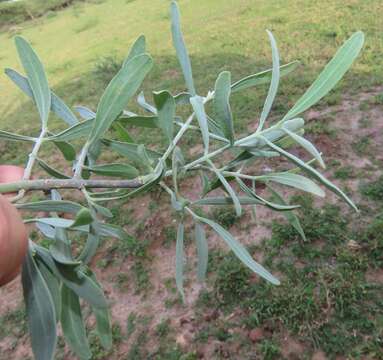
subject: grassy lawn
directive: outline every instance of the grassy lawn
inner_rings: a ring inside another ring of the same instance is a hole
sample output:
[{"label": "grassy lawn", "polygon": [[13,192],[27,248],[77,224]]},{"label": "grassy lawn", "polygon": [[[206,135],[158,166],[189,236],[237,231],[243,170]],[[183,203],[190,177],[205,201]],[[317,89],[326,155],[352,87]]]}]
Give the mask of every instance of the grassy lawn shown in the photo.
[{"label": "grassy lawn", "polygon": [[[362,56],[342,84],[343,88],[348,84],[348,91],[365,90],[372,84],[382,84],[383,70],[378,60],[383,46],[377,13],[380,7],[380,1],[322,1],[319,7],[316,1],[289,1],[287,7],[285,1],[272,1],[196,0],[192,2],[181,2],[184,33],[193,62],[194,72],[198,89],[203,92],[212,87],[217,74],[224,69],[230,69],[234,80],[270,66],[270,50],[265,29],[271,29],[279,42],[281,56],[283,63],[299,58],[302,67],[281,87],[279,105],[285,109],[310,83],[317,73],[345,39],[355,30],[363,30],[366,34],[367,42]],[[150,91],[157,88],[182,89],[181,75],[176,64],[169,28],[168,3],[160,0],[139,1],[114,0],[91,3],[78,3],[57,13],[50,13],[44,17],[3,30],[0,36],[0,68],[10,67],[19,68],[12,37],[17,33],[29,39],[42,59],[47,69],[51,86],[59,92],[70,105],[81,103],[95,106],[104,84],[96,84],[88,75],[102,58],[111,57],[121,61],[135,38],[142,33],[146,35],[150,53],[154,57],[156,68],[145,87]],[[24,111],[21,119],[18,111],[25,99],[5,76],[0,75],[1,100],[0,107],[2,115],[1,124],[5,127],[28,124],[32,127],[34,115]],[[238,106],[241,111],[241,123],[253,118],[260,103],[261,92],[249,91],[244,98],[234,99],[234,106]],[[71,84],[75,84],[69,93],[64,91]]]},{"label": "grassy lawn", "polygon": [[[300,214],[308,241],[303,243],[289,226],[265,213],[255,225],[247,214],[237,221],[231,208],[223,208],[211,214],[215,220],[244,239],[251,238],[258,228],[267,228],[266,236],[254,235],[257,241],[249,246],[250,252],[283,279],[281,287],[274,287],[258,280],[231,254],[213,243],[209,261],[209,276],[206,288],[196,295],[192,290],[195,279],[187,283],[187,293],[194,293],[193,300],[185,311],[175,290],[172,262],[165,266],[163,258],[173,259],[176,228],[172,222],[163,194],[151,192],[135,203],[111,205],[116,224],[123,225],[133,235],[129,242],[106,241],[94,266],[113,301],[115,350],[104,353],[90,332],[94,359],[173,359],[194,360],[203,355],[207,359],[315,359],[383,359],[382,255],[383,251],[383,188],[381,147],[383,143],[383,99],[382,95],[383,75],[383,32],[379,13],[383,10],[381,0],[325,0],[321,1],[303,0],[180,0],[184,36],[190,52],[197,91],[203,94],[213,88],[217,73],[231,69],[233,81],[271,66],[271,51],[265,29],[271,29],[277,40],[283,64],[298,58],[301,63],[296,71],[283,79],[272,114],[275,119],[287,111],[311,83],[336,50],[354,31],[363,30],[366,36],[364,49],[350,71],[332,93],[320,102],[311,116],[307,131],[328,160],[328,176],[355,198],[362,214],[352,214],[330,196],[329,205],[314,202],[311,198],[296,196],[294,200],[302,205]],[[185,88],[172,44],[170,30],[168,0],[94,0],[74,2],[71,6],[16,25],[3,25],[0,35],[0,68],[10,67],[20,70],[13,39],[14,35],[21,34],[31,42],[45,64],[52,89],[70,105],[85,105],[95,109],[105,87],[116,72],[134,40],[143,32],[156,65],[143,86],[149,100],[152,90],[168,89],[174,94]],[[37,132],[39,121],[35,109],[11,82],[1,73],[0,128],[28,134]],[[238,133],[243,132],[257,121],[267,88],[256,88],[233,96],[231,101]],[[26,336],[24,309],[19,307],[0,314],[0,350],[9,357]],[[10,163],[25,163],[27,146],[0,142],[0,161]],[[141,138],[156,145],[160,135],[141,131]],[[61,341],[58,359],[73,359]],[[30,355],[19,351],[20,359]],[[54,128],[61,124],[53,118]],[[134,110],[136,105],[132,102],[128,108]],[[185,189],[194,179],[187,179]]]}]

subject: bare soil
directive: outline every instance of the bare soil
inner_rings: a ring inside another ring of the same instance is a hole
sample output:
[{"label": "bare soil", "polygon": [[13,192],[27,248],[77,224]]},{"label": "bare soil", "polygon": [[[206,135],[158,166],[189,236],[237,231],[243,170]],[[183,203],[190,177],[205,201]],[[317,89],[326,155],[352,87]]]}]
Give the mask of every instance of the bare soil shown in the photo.
[{"label": "bare soil", "polygon": [[[175,338],[178,345],[185,350],[197,350],[201,359],[216,359],[217,353],[224,353],[225,343],[217,340],[207,343],[197,349],[193,347],[193,339],[199,331],[200,325],[195,322],[196,301],[203,286],[196,281],[194,273],[195,249],[193,243],[187,247],[187,255],[189,272],[186,287],[187,301],[185,305],[177,304],[170,307],[164,306],[167,299],[176,298],[166,284],[166,280],[174,277],[175,251],[175,243],[168,247],[162,246],[165,239],[163,227],[174,222],[169,206],[162,206],[153,212],[149,210],[149,204],[156,195],[148,194],[135,201],[135,206],[125,205],[121,211],[126,207],[131,208],[131,225],[125,226],[128,232],[133,233],[144,219],[142,239],[150,239],[149,259],[150,286],[144,294],[137,292],[132,280],[121,289],[115,283],[117,274],[130,274],[135,259],[129,257],[116,264],[112,264],[104,269],[97,266],[98,260],[107,255],[109,239],[94,261],[93,266],[110,302],[113,322],[119,324],[125,337],[128,315],[133,312],[138,316],[143,316],[149,319],[149,342],[146,346],[153,349],[158,345],[153,335],[158,324],[165,319],[171,319],[171,327],[176,334]],[[308,112],[305,117],[308,123],[319,122],[330,116],[333,120],[328,125],[335,133],[335,138],[324,134],[308,134],[320,150],[328,164],[333,160],[339,161],[342,166],[349,166],[361,172],[368,168],[368,178],[377,178],[381,172],[377,166],[371,171],[371,166],[383,163],[383,106],[379,105],[370,106],[362,111],[360,107],[362,103],[370,100],[383,91],[381,87],[370,92],[353,95],[344,95],[339,105]],[[259,208],[255,224],[249,214],[244,215],[237,224],[230,229],[240,241],[246,244],[260,244],[263,239],[271,236],[270,222],[276,215],[266,208]],[[27,334],[16,342],[12,334],[0,340],[0,359],[26,359],[31,355],[29,342]],[[22,306],[22,293],[19,277],[14,282],[0,289],[0,316],[16,309]],[[287,359],[305,359],[305,346],[290,335],[286,333],[281,340],[282,346],[282,358]],[[341,188],[348,188],[356,202],[362,201],[356,190],[366,178],[361,175],[348,180],[334,180]],[[122,340],[114,354],[108,356],[104,359],[124,359],[132,345],[134,337]],[[356,154],[353,143],[366,136],[371,140],[369,152],[361,155]],[[200,181],[196,178],[185,180],[183,187],[189,193],[197,193],[201,186]],[[382,269],[368,273],[369,281],[383,284],[383,274]],[[210,234],[209,243],[211,248],[225,246],[215,234]],[[327,356],[320,349],[312,356],[312,360],[324,360]],[[328,193],[326,199],[318,201],[318,207],[325,201],[338,202],[336,197]],[[333,180],[333,167],[329,166],[326,175]],[[74,359],[67,350],[61,359]],[[262,254],[253,254],[258,261],[262,261]],[[242,332],[242,328],[233,328],[233,332]],[[224,317],[222,313],[206,315]],[[368,126],[363,126],[364,121],[368,121]]]}]

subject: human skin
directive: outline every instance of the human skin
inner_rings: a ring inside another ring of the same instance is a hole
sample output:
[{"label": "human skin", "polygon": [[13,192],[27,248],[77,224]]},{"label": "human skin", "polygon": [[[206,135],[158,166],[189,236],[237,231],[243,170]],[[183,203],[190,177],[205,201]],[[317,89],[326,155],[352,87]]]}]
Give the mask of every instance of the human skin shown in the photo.
[{"label": "human skin", "polygon": [[27,229],[18,211],[5,197],[0,195],[0,277],[0,286],[2,286],[15,278],[19,274],[28,246],[28,236]]},{"label": "human skin", "polygon": [[[24,168],[18,166],[10,165],[0,165],[0,183],[9,183],[21,180],[23,178],[24,172]],[[17,195],[14,193],[5,193],[7,194],[2,194],[7,197],[11,197]]]}]

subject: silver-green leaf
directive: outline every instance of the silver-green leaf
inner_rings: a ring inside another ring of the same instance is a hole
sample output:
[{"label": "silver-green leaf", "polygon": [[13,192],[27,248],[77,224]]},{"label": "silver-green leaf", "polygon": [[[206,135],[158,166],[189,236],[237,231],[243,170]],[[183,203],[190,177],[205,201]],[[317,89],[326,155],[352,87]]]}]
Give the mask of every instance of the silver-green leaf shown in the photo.
[{"label": "silver-green leaf", "polygon": [[84,321],[82,316],[80,304],[78,296],[69,288],[63,284],[61,291],[62,299],[61,324],[65,340],[73,352],[81,359],[90,359],[92,355],[90,349],[87,337]]},{"label": "silver-green leaf", "polygon": [[196,222],[195,225],[195,235],[197,251],[198,260],[197,261],[197,277],[199,281],[205,281],[206,275],[208,264],[208,246],[205,231],[203,227],[200,223]]},{"label": "silver-green leaf", "polygon": [[190,98],[190,102],[192,106],[198,121],[200,129],[201,129],[202,137],[204,145],[204,153],[207,154],[209,150],[209,132],[208,121],[204,106],[203,99],[203,98],[197,95]]},{"label": "silver-green leaf", "polygon": [[276,278],[262,266],[256,262],[254,260],[242,244],[241,244],[227,231],[223,227],[209,219],[198,217],[197,218],[198,221],[205,223],[211,227],[227,244],[239,259],[248,267],[254,272],[273,284],[278,286],[281,282]]},{"label": "silver-green leaf", "polygon": [[282,126],[282,129],[297,143],[301,146],[315,158],[323,169],[326,167],[323,160],[321,155],[319,152],[311,142],[299,135]]},{"label": "silver-green leaf", "polygon": [[311,175],[319,181],[330,190],[345,200],[354,210],[358,212],[359,210],[348,196],[335,185],[327,179],[321,174],[316,170],[308,164],[307,164],[300,159],[294,155],[284,150],[271,142],[265,138],[263,138],[268,145],[270,147],[279,153],[283,156],[287,158],[297,165],[298,167]]},{"label": "silver-green leaf", "polygon": [[152,66],[152,60],[150,56],[146,54],[142,54],[133,58],[127,62],[111,81],[102,96],[96,113],[96,117],[94,121],[93,127],[89,136],[89,142],[93,143],[102,137],[123,110],[129,100],[136,92]]},{"label": "silver-green leaf", "polygon": [[28,81],[33,93],[34,99],[41,119],[43,128],[46,128],[47,123],[51,106],[51,92],[49,88],[48,82],[42,63],[31,46],[24,38],[17,36],[15,40],[16,47],[22,64],[27,75]]},{"label": "silver-green leaf", "polygon": [[273,62],[272,71],[272,76],[269,89],[260,118],[259,124],[257,130],[257,131],[261,131],[267,118],[269,114],[275,98],[277,93],[279,83],[280,75],[279,54],[276,42],[271,32],[267,31],[270,40],[272,52],[272,64]]},{"label": "silver-green leaf", "polygon": [[282,120],[283,121],[290,119],[296,116],[309,108],[316,103],[328,93],[334,87],[347,71],[350,67],[362,48],[364,41],[364,32],[358,31],[351,36],[342,46],[313,83],[304,94],[296,103],[290,111],[286,114]]},{"label": "silver-green leaf", "polygon": [[276,173],[264,175],[261,176],[261,180],[271,181],[296,188],[313,194],[320,197],[324,197],[325,195],[324,191],[314,182],[310,179],[298,174],[289,173],[285,172],[283,173]]},{"label": "silver-green leaf", "polygon": [[50,292],[37,266],[32,254],[32,250],[28,249],[22,271],[22,281],[24,297],[25,301],[33,353],[36,359],[41,360],[53,360],[57,341],[55,307]]},{"label": "silver-green leaf", "polygon": [[187,87],[189,92],[193,97],[196,93],[193,80],[191,64],[188,53],[186,48],[181,30],[180,20],[180,16],[178,6],[176,2],[172,0],[171,7],[171,13],[172,23],[171,28],[172,32],[173,44],[176,50],[177,56],[181,66]]},{"label": "silver-green leaf", "polygon": [[159,92],[153,92],[153,97],[157,110],[158,118],[158,122],[159,126],[167,138],[170,143],[173,139],[174,127],[174,122],[175,110],[176,106],[175,101],[172,95],[167,91],[161,91]]},{"label": "silver-green leaf", "polygon": [[219,75],[216,81],[215,86],[214,98],[213,101],[215,113],[215,119],[219,124],[225,136],[230,142],[232,145],[234,142],[234,129],[233,120],[229,100],[231,92],[231,74],[227,71],[222,71]]},{"label": "silver-green leaf", "polygon": [[185,295],[183,285],[183,281],[184,273],[183,275],[184,267],[184,224],[179,222],[177,234],[176,249],[176,285],[178,290],[181,295],[184,302],[185,302]]},{"label": "silver-green leaf", "polygon": [[144,54],[146,51],[146,40],[144,35],[140,35],[135,41],[130,49],[128,54],[123,64],[124,67],[132,58],[133,58],[138,55]]}]

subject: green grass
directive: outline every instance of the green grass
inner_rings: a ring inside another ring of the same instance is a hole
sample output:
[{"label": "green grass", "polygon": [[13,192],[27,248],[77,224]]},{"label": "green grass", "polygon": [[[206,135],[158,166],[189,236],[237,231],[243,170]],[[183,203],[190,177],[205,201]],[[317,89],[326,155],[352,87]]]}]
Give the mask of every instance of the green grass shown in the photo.
[{"label": "green grass", "polygon": [[[307,242],[303,243],[291,228],[285,224],[274,223],[272,238],[265,241],[262,247],[267,255],[265,261],[268,267],[281,274],[282,284],[276,287],[263,282],[254,281],[254,276],[232,254],[218,253],[211,254],[210,264],[213,268],[212,291],[202,293],[197,308],[203,314],[217,304],[229,314],[235,309],[242,308],[242,314],[234,320],[241,323],[250,330],[258,327],[271,330],[273,334],[260,343],[258,349],[265,359],[278,358],[280,335],[287,331],[304,344],[308,355],[318,348],[322,349],[331,360],[338,354],[351,358],[374,358],[381,359],[382,321],[380,313],[383,304],[381,298],[382,285],[367,282],[365,276],[367,270],[381,267],[382,231],[382,221],[379,217],[366,226],[353,230],[348,224],[348,216],[341,215],[339,207],[329,206],[316,210],[311,208],[311,203],[306,199],[295,199],[294,203],[302,203],[302,224],[306,232]],[[347,248],[350,239],[357,239],[361,246],[357,251]],[[214,334],[209,332],[208,337]]]},{"label": "green grass", "polygon": [[26,319],[26,314],[23,308],[18,308],[14,310],[6,312],[0,316],[0,340],[10,335],[16,339],[16,343],[20,337],[26,334],[27,330]]},{"label": "green grass", "polygon": [[362,185],[361,187],[361,191],[363,195],[370,199],[380,203],[383,201],[383,175],[376,180],[377,181],[372,181]]},{"label": "green grass", "polygon": [[[303,343],[309,357],[317,349],[322,349],[330,360],[339,355],[357,359],[368,358],[381,359],[382,333],[382,286],[366,281],[366,273],[383,267],[383,216],[355,218],[333,204],[314,209],[312,199],[299,197],[291,201],[302,205],[301,220],[308,242],[303,242],[294,229],[279,221],[272,224],[273,235],[260,246],[250,248],[251,253],[264,252],[262,263],[282,277],[282,286],[276,287],[261,282],[232,255],[220,250],[211,250],[209,261],[209,285],[201,294],[194,310],[199,328],[193,343],[194,348],[214,342],[237,344],[236,351],[227,350],[217,353],[217,357],[246,358],[256,355],[265,359],[281,359],[281,338],[286,332]],[[320,103],[319,107],[339,104],[343,94],[369,90],[372,85],[383,84],[383,70],[380,59],[383,49],[383,37],[377,15],[381,1],[324,0],[319,7],[317,1],[288,0],[268,1],[235,0],[181,1],[180,5],[185,38],[191,56],[196,87],[201,95],[212,88],[217,75],[221,70],[230,69],[234,80],[269,67],[271,62],[269,45],[264,29],[271,29],[278,41],[282,62],[298,59],[302,62],[295,74],[283,79],[273,113],[276,117],[287,111],[350,34],[360,29],[366,32],[366,46],[350,72],[332,94]],[[0,67],[14,67],[20,69],[12,39],[16,32],[29,39],[44,61],[52,88],[70,105],[87,105],[95,110],[104,88],[119,68],[131,44],[139,34],[145,33],[156,66],[143,85],[148,99],[151,91],[166,88],[175,93],[185,88],[172,44],[169,28],[168,2],[157,0],[105,0],[77,3],[70,7],[9,28],[0,35]],[[167,320],[152,328],[151,319],[132,312],[127,319],[126,331],[115,330],[114,335],[117,344],[128,339],[133,342],[125,356],[126,360],[145,358],[194,360],[198,356],[193,352],[183,352],[175,343],[175,330]],[[151,289],[149,245],[155,240],[146,237],[143,219],[133,235],[124,241],[107,243],[105,257],[96,264],[104,269],[132,259],[132,272],[126,276],[117,273],[113,280],[123,291],[132,283],[135,291],[144,295]],[[37,133],[39,122],[35,108],[4,76],[0,74],[1,103],[1,128],[24,133]],[[241,132],[257,118],[267,90],[263,87],[232,96],[231,102],[235,115],[236,132]],[[11,332],[23,336],[26,330],[23,310],[0,316],[0,339]],[[14,164],[25,162],[28,145],[2,142],[0,146],[0,161]],[[331,113],[325,118],[309,123],[306,133],[328,137],[335,141],[337,133],[332,124],[334,119]],[[381,207],[383,196],[382,178],[360,186],[363,201],[373,201],[376,206]],[[131,209],[116,203],[111,210],[117,225],[136,226]],[[168,291],[163,306],[168,310],[182,305],[174,286],[174,279],[170,273],[165,285]],[[244,335],[232,333],[232,329],[243,328],[247,331],[257,327],[268,330],[265,339],[253,346]],[[237,220],[232,208],[223,207],[213,213],[215,219],[229,229]],[[329,168],[339,180],[362,176],[362,171],[338,164]],[[166,223],[162,231],[164,246],[175,247],[176,228]],[[369,154],[371,147],[368,137],[361,137],[354,142],[354,150],[361,155]],[[377,95],[373,101],[363,103],[361,110],[383,105],[382,96]],[[92,336],[91,342],[97,358],[109,357]],[[163,140],[156,134],[143,132],[141,138],[161,145]],[[206,320],[204,316],[211,310],[219,311],[217,319]],[[149,214],[163,209],[152,201],[147,210]],[[238,310],[240,314],[230,321],[220,314],[228,315]],[[348,247],[350,240],[358,242],[358,250]],[[149,350],[153,334],[159,343]],[[52,128],[60,128],[60,123],[53,117]],[[191,136],[188,144],[195,145]],[[131,103],[128,108],[135,109],[135,104]],[[44,147],[45,155],[51,150]]]},{"label": "green grass", "polygon": [[50,18],[56,15],[55,11],[58,11],[72,5],[77,2],[85,0],[21,0],[23,1],[9,2],[0,1],[0,27],[3,29],[22,23],[28,20],[32,20],[44,16]]},{"label": "green grass", "polygon": [[[315,1],[306,1],[303,8],[299,0],[289,0],[289,6],[282,6],[284,1],[269,2],[265,1],[253,2],[249,0],[223,2],[218,0],[208,1],[197,0],[192,2],[180,2],[185,36],[191,57],[197,89],[202,94],[213,87],[217,74],[224,69],[231,69],[233,80],[271,66],[270,51],[265,29],[272,29],[279,43],[282,62],[298,59],[302,62],[298,71],[282,83],[274,110],[276,115],[287,110],[311,82],[340,45],[352,32],[360,29],[366,32],[367,40],[363,53],[338,89],[343,89],[352,83],[352,92],[383,82],[383,70],[376,60],[376,54],[382,51],[382,36],[375,15],[381,2],[325,1],[319,9]],[[124,0],[105,1],[93,3],[78,3],[57,13],[55,17],[44,17],[20,24],[18,32],[30,40],[46,66],[51,85],[70,105],[83,104],[95,107],[108,78],[112,76],[116,68],[109,69],[105,81],[94,82],[94,69],[100,66],[101,59],[108,58],[118,63],[122,60],[135,38],[143,32],[147,37],[149,50],[155,61],[155,67],[144,87],[149,91],[165,87],[174,91],[184,90],[182,78],[171,42],[169,27],[168,3],[159,0],[151,1],[147,0],[128,2]],[[0,76],[2,127],[27,132],[39,128],[36,113],[30,106],[25,106],[26,98],[3,76]],[[260,109],[266,89],[245,92],[243,96],[234,96],[232,103],[237,116],[236,122],[239,130],[243,130]],[[0,34],[0,67],[19,67],[11,31]],[[325,101],[336,104],[342,91],[332,94]]]}]

